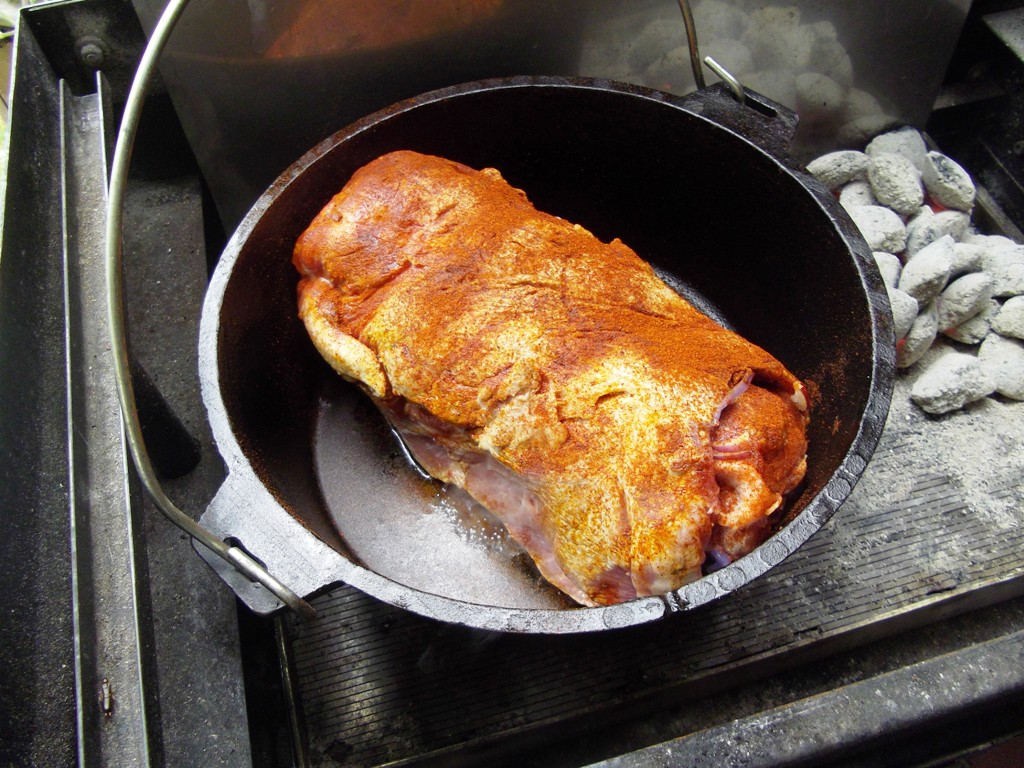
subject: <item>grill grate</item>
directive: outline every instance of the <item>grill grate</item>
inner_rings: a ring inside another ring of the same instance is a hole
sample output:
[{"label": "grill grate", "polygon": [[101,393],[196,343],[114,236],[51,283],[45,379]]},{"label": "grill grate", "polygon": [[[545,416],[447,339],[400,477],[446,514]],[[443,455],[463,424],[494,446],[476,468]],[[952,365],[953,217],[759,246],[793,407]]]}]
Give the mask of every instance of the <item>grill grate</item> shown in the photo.
[{"label": "grill grate", "polygon": [[885,435],[859,487],[833,520],[786,562],[738,592],[691,613],[671,617],[658,624],[617,632],[566,637],[506,635],[444,625],[401,612],[343,586],[316,600],[317,621],[289,624],[312,765],[377,765],[394,761],[481,756],[489,749],[522,749],[558,728],[562,740],[569,732],[583,733],[624,718],[638,718],[662,697],[693,698],[730,685],[737,672],[749,677],[772,674],[831,647],[892,634],[940,612],[963,610],[1024,591],[1024,420],[1019,418],[1019,405],[992,400],[954,416],[934,419],[917,412],[907,401],[908,381],[899,381]]}]

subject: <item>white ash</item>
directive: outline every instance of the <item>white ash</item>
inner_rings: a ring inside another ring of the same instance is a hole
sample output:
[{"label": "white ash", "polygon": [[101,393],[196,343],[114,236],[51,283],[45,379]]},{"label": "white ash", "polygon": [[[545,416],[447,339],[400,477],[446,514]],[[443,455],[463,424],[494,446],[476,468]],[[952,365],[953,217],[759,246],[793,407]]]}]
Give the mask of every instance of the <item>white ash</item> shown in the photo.
[{"label": "white ash", "polygon": [[932,416],[921,410],[910,398],[912,376],[900,375],[896,380],[886,430],[898,430],[901,443],[911,442],[917,449],[899,452],[900,471],[866,473],[860,483],[873,483],[867,491],[907,500],[920,499],[920,490],[914,486],[923,477],[942,476],[963,489],[964,498],[971,500],[971,513],[981,514],[998,529],[1018,536],[1023,522],[1020,494],[992,494],[993,488],[1008,483],[1015,486],[1024,470],[1024,405],[999,397],[990,397],[976,401],[963,409],[943,416]]},{"label": "white ash", "polygon": [[952,271],[954,252],[954,239],[949,236],[944,236],[921,250],[907,261],[900,275],[898,287],[918,300],[922,305],[937,297],[945,286]]},{"label": "white ash", "polygon": [[903,340],[911,330],[918,315],[919,304],[913,297],[898,289],[887,286],[887,292],[893,317],[894,334],[897,340]]},{"label": "white ash", "polygon": [[1022,282],[1022,268],[1024,268],[1024,247],[1001,237],[993,237],[983,241],[976,240],[981,246],[979,269],[992,275],[995,281],[994,296],[1006,298],[1024,293],[1024,282]]},{"label": "white ash", "polygon": [[811,30],[817,42],[839,42],[839,32],[831,21],[823,20],[824,21],[813,22],[808,24],[809,29]]},{"label": "white ash", "polygon": [[752,26],[756,26],[780,32],[797,28],[801,21],[801,9],[795,6],[768,6],[751,12],[750,17]]},{"label": "white ash", "polygon": [[762,63],[768,69],[781,69],[803,73],[809,65],[814,48],[815,39],[811,30],[797,25],[767,23],[761,19],[753,18],[753,24],[740,40],[751,50],[755,59]]},{"label": "white ash", "polygon": [[[702,55],[709,56],[720,62],[728,62],[727,70],[736,77],[740,77],[754,70],[756,66],[751,52],[748,47],[738,40],[718,38],[701,47]],[[710,71],[704,74],[709,82],[717,82],[719,78]],[[682,46],[688,61],[689,55],[689,46]]]},{"label": "white ash", "polygon": [[851,58],[842,43],[835,37],[830,36],[829,30],[820,24],[827,24],[831,29],[831,34],[835,35],[835,30],[829,22],[823,22],[816,25],[817,38],[814,44],[808,66],[813,71],[827,76],[843,88],[843,110],[847,108],[849,91],[854,81],[854,68]]},{"label": "white ash", "polygon": [[755,11],[750,14],[751,23],[741,39],[765,68],[804,71],[809,64],[816,39],[815,31],[811,26],[801,25],[801,11],[793,6],[769,6]]},{"label": "white ash", "polygon": [[[922,384],[925,394],[912,399],[925,412],[936,413],[961,407],[984,390],[974,366],[964,362],[962,355],[978,361],[985,344],[985,368],[990,371],[1016,370],[1024,341],[1024,246],[1005,236],[981,233],[973,229],[972,218],[977,189],[960,164],[938,152],[926,152],[923,137],[914,128],[904,128],[884,130],[848,146],[863,146],[869,164],[860,173],[858,149],[837,150],[821,157],[815,167],[833,183],[829,185],[868,243],[887,289],[897,340],[896,358],[900,381],[910,381],[912,391],[927,371],[945,383],[929,395],[930,378]],[[1000,381],[998,393],[1012,399],[1024,384],[1001,373],[987,376]],[[911,208],[916,199],[907,163],[921,172],[918,182],[924,190],[923,203]],[[901,186],[911,193],[898,200],[888,189]],[[898,178],[879,180],[891,167]],[[962,356],[938,365],[940,360],[953,353]],[[835,185],[845,174],[847,181]]]},{"label": "white ash", "polygon": [[964,275],[949,283],[940,294],[936,300],[937,323],[940,330],[961,325],[968,320],[981,312],[991,302],[993,283],[992,277],[982,271]]},{"label": "white ash", "polygon": [[981,246],[976,245],[964,242],[957,242],[954,245],[953,276],[958,276],[967,273],[981,271],[982,267],[982,256],[983,250]]},{"label": "white ash", "polygon": [[842,150],[826,154],[814,160],[807,165],[807,170],[827,187],[833,190],[854,180],[866,178],[867,170],[870,159],[865,153],[851,150]]},{"label": "white ash", "polygon": [[878,113],[865,115],[851,119],[841,127],[836,136],[838,142],[845,145],[857,145],[890,128],[897,122],[895,118],[885,113]]},{"label": "white ash", "polygon": [[934,151],[927,154],[925,166],[922,170],[922,178],[925,186],[932,198],[942,206],[963,211],[970,211],[973,206],[976,194],[975,186],[968,173],[957,163],[943,154]]},{"label": "white ash", "polygon": [[923,206],[918,212],[907,224],[907,253],[910,257],[942,237],[948,235],[957,240],[966,233],[970,224],[970,216],[964,212],[947,210],[935,213],[929,206]]},{"label": "white ash", "polygon": [[1006,298],[1024,294],[1024,263],[1006,260],[990,266],[988,270],[994,281],[993,295],[1000,298]]},{"label": "white ash", "polygon": [[[806,18],[798,4],[787,5],[727,0],[695,0],[692,11],[703,54],[713,56],[746,87],[796,110],[800,118],[795,145],[806,151],[833,148],[853,139],[862,144],[894,124],[893,112],[866,88],[878,86],[858,82],[857,67],[840,29],[830,21]],[[598,23],[602,34],[588,37],[581,51],[580,72],[644,85],[682,95],[696,89],[684,29],[675,3],[643,4],[620,3],[621,8]],[[709,72],[704,72],[709,83],[717,79]]]},{"label": "white ash", "polygon": [[935,213],[933,224],[940,236],[949,235],[956,239],[961,238],[967,231],[970,226],[971,218],[969,214],[963,211],[955,210],[946,210]]},{"label": "white ash", "polygon": [[919,172],[923,171],[926,161],[927,149],[921,134],[910,126],[901,129],[877,136],[865,147],[865,153],[872,157],[883,154],[895,154],[903,157],[910,161]]},{"label": "white ash", "polygon": [[842,112],[845,99],[845,89],[829,76],[816,72],[803,72],[794,78],[796,111],[801,115],[801,120],[820,124],[824,122],[831,125]]},{"label": "white ash", "polygon": [[1019,340],[1007,338],[997,333],[990,333],[979,347],[978,358],[984,372],[992,379],[995,391],[1004,396],[1016,400],[1024,400],[1024,343]]},{"label": "white ash", "polygon": [[886,207],[877,205],[855,207],[848,210],[849,215],[857,226],[872,251],[883,251],[896,254],[900,253],[905,249],[907,238],[907,232],[903,221],[898,214]]},{"label": "white ash", "polygon": [[[749,14],[730,3],[723,0],[704,0],[693,7],[694,21],[702,38],[713,40],[722,38],[739,40],[753,24]],[[702,49],[704,44],[702,40]]]},{"label": "white ash", "polygon": [[963,242],[993,249],[1003,246],[1013,246],[1018,245],[1011,239],[1001,235],[997,235],[983,234],[975,232],[969,232],[963,237]]},{"label": "white ash", "polygon": [[1003,242],[1004,238],[990,239],[981,245],[980,268],[989,271],[999,266],[1017,263],[1024,263],[1024,247],[1011,242],[1008,244]]},{"label": "white ash", "polygon": [[911,399],[926,412],[932,414],[941,414],[956,410],[967,404],[986,397],[995,391],[995,382],[983,367],[978,357],[967,353],[951,352],[940,357],[928,366],[915,381],[911,391]]},{"label": "white ash", "polygon": [[940,237],[933,225],[935,213],[929,206],[922,206],[915,214],[908,218],[906,225],[907,233],[906,256],[910,256],[918,252],[924,247]]},{"label": "white ash", "polygon": [[1002,335],[1019,339],[1024,339],[1024,296],[1014,296],[1005,301],[991,322],[991,329]]},{"label": "white ash", "polygon": [[952,343],[940,336],[919,360],[916,367],[918,373],[930,367],[942,357],[950,353],[962,351]]},{"label": "white ash", "polygon": [[[880,115],[886,120],[892,120],[884,115],[884,111],[880,103],[872,93],[854,87],[848,92],[844,107],[844,119],[848,124],[861,120],[877,119]],[[865,139],[870,137],[866,135]]]},{"label": "white ash", "polygon": [[867,172],[869,181],[879,204],[884,205],[905,216],[910,216],[919,210],[924,201],[924,190],[922,185],[920,172],[908,158],[892,153],[881,153],[870,157]]},{"label": "white ash", "polygon": [[1001,309],[998,301],[992,299],[983,307],[981,311],[956,327],[948,327],[942,330],[943,335],[952,340],[967,345],[977,345],[990,333],[992,321]]},{"label": "white ash", "polygon": [[896,288],[898,284],[899,278],[902,268],[902,263],[898,257],[890,253],[879,251],[875,251],[872,255],[886,285],[890,288]]},{"label": "white ash", "polygon": [[896,363],[898,368],[909,368],[919,361],[928,351],[934,342],[938,334],[938,323],[934,304],[930,304],[921,311],[913,322],[910,329],[897,346]]},{"label": "white ash", "polygon": [[855,180],[848,183],[843,186],[839,195],[839,201],[842,206],[847,209],[854,207],[868,205],[879,205],[875,197],[870,183],[865,180]]}]

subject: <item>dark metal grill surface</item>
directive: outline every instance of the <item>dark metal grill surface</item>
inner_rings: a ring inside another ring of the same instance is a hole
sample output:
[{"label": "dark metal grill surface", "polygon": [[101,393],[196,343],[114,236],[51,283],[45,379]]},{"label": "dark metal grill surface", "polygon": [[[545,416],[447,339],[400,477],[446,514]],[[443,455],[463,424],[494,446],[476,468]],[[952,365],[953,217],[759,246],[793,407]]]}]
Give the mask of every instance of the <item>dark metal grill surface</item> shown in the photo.
[{"label": "dark metal grill surface", "polygon": [[610,633],[561,637],[497,634],[444,625],[401,612],[343,586],[314,601],[320,615],[314,622],[290,622],[295,669],[307,727],[311,765],[376,765],[394,761],[493,759],[494,750],[523,749],[557,729],[559,739],[597,733],[602,725],[638,716],[667,700],[693,699],[804,662],[837,647],[848,647],[1024,592],[1024,427],[1019,404],[989,400],[961,413],[940,418],[927,417],[908,402],[909,382],[901,379],[881,444],[854,494],[832,521],[787,561],[724,600],[654,625]]},{"label": "dark metal grill surface", "polygon": [[[574,765],[615,754],[624,766],[664,764],[665,751],[652,750],[649,763],[628,750],[691,734],[715,717],[724,725],[687,740],[694,763],[776,764],[796,748],[834,749],[814,695],[777,709],[809,688],[838,693],[845,709],[860,701],[868,712],[857,738],[885,729],[907,749],[920,743],[921,698],[948,702],[947,710],[926,710],[960,718],[992,702],[1019,728],[1024,676],[1019,673],[1024,621],[1022,405],[990,400],[952,417],[928,419],[907,403],[908,382],[900,381],[884,440],[853,497],[805,547],[762,579],[721,601],[652,626],[588,636],[535,637],[484,633],[437,623],[395,610],[344,587],[318,598],[319,620],[307,624],[284,617],[313,765],[444,764]],[[128,0],[78,0],[29,8],[19,36],[18,82],[13,98],[0,301],[0,455],[7,473],[0,494],[5,521],[0,573],[4,594],[0,632],[0,763],[67,766],[83,750],[90,764],[125,764],[113,750],[93,758],[97,734],[111,730],[91,678],[111,674],[104,652],[81,688],[89,703],[76,702],[75,633],[70,608],[67,371],[61,192],[59,94],[71,82],[73,114],[91,98],[95,73],[76,57],[78,35],[102,34],[111,48],[110,93],[124,94],[141,43]],[[142,589],[147,609],[139,621],[148,683],[150,763],[183,766],[271,764],[249,756],[232,596],[179,535],[147,506]],[[202,208],[194,168],[169,149],[177,130],[163,114],[151,145],[137,147],[146,176],[172,181],[141,190],[129,206],[147,226],[128,226],[126,248],[151,291],[135,294],[140,306],[158,309],[159,322],[135,314],[138,348],[165,396],[202,432],[203,414],[194,383],[194,326],[203,267]],[[206,435],[202,468],[171,485],[171,492],[199,510],[222,479],[217,457]],[[909,646],[908,634],[930,640],[957,633],[957,652],[930,659],[935,647]],[[567,750],[585,744],[571,760],[520,759],[557,741]],[[869,664],[895,670],[857,684],[856,645]],[[113,678],[114,720],[132,714],[121,678]],[[736,720],[726,701],[747,698],[755,718]],[[926,655],[942,677],[923,675],[914,653]],[[1015,139],[1019,120],[998,119],[997,126]],[[973,683],[958,690],[951,676],[965,668]],[[810,670],[806,686],[790,685],[788,678]],[[769,724],[777,751],[757,737]],[[786,718],[802,722],[803,731],[786,730]],[[981,174],[987,187],[1009,190]]]}]

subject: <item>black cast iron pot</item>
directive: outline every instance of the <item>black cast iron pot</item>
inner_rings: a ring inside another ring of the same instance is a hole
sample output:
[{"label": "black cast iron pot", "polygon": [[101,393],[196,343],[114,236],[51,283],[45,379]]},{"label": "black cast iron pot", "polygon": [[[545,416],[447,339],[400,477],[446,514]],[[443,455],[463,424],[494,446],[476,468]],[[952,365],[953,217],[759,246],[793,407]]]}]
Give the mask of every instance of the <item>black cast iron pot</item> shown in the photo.
[{"label": "black cast iron pot", "polygon": [[[717,86],[684,98],[606,81],[554,78],[522,78],[477,82],[430,93],[385,109],[337,133],[302,157],[275,182],[247,215],[225,250],[210,285],[201,323],[200,360],[203,395],[229,476],[200,521],[216,534],[238,542],[303,597],[341,582],[415,613],[481,628],[530,632],[577,632],[639,624],[702,605],[745,584],[782,561],[823,525],[849,495],[881,435],[892,387],[894,340],[886,294],[868,248],[831,193],[786,163],[786,150],[796,124],[791,113],[753,93],[745,106]],[[360,165],[400,147],[441,155],[475,167],[495,166],[540,209],[582,224],[604,240],[619,236],[701,309],[777,356],[815,392],[806,480],[775,533],[752,554],[669,595],[598,608],[578,608],[545,583],[487,520],[417,472],[369,401],[353,386],[341,381],[317,355],[297,317],[291,247],[312,218]],[[266,613],[280,607],[274,597],[218,562],[212,563],[252,609]]]}]

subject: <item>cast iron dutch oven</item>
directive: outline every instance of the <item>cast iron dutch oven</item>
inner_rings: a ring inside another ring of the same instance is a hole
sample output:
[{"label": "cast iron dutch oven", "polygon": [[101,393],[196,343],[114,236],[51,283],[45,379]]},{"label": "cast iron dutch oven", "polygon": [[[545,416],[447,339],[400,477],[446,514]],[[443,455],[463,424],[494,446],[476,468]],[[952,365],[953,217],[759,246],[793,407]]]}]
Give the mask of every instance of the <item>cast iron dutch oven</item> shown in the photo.
[{"label": "cast iron dutch oven", "polygon": [[[231,239],[212,277],[201,323],[200,364],[204,400],[229,476],[200,521],[215,533],[240,544],[300,595],[308,596],[342,582],[393,605],[441,620],[496,630],[555,633],[587,631],[640,624],[707,603],[745,584],[782,561],[822,526],[852,491],[880,436],[891,396],[894,339],[885,291],[865,242],[829,191],[785,160],[796,119],[786,109],[752,93],[744,106],[717,86],[684,98],[608,81],[556,78],[519,78],[476,82],[425,94],[371,115],[332,136],[296,162],[261,197]],[[807,477],[776,532],[753,553],[670,594],[597,609],[577,607],[543,582],[490,521],[418,473],[373,407],[355,387],[340,380],[318,356],[297,317],[292,245],[311,219],[364,163],[400,147],[441,155],[477,168],[495,166],[540,209],[582,224],[604,240],[619,236],[701,309],[776,355],[814,391]],[[280,607],[273,595],[215,561],[213,565],[252,609],[265,613]]]}]

